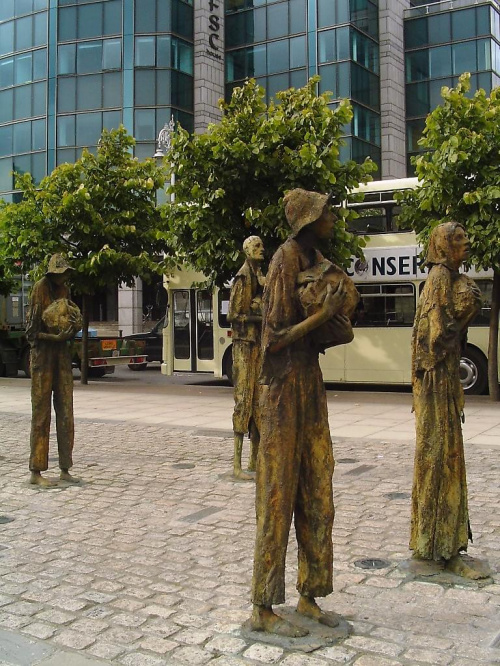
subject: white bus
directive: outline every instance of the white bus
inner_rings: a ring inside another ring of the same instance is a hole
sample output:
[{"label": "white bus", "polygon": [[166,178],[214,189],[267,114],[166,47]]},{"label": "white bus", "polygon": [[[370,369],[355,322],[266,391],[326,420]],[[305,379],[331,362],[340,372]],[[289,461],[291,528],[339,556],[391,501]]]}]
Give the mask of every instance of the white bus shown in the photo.
[{"label": "white bus", "polygon": [[[360,217],[355,221],[353,230],[370,236],[364,252],[364,260],[354,258],[347,272],[356,283],[361,299],[353,319],[354,339],[350,344],[330,349],[320,359],[325,382],[402,385],[411,383],[411,359],[410,342],[417,300],[426,277],[419,258],[419,249],[413,232],[398,229],[398,206],[394,199],[394,191],[415,187],[416,179],[371,182],[359,189],[365,193],[365,201],[354,205]],[[188,271],[180,271],[167,279],[169,311],[165,328],[162,372],[169,374],[180,371],[213,373],[215,377],[232,376],[231,330],[226,319],[230,288],[210,290],[193,288],[193,284],[203,282],[203,275]],[[483,309],[469,328],[468,340],[461,363],[461,381],[468,394],[480,394],[487,390],[487,354],[492,285],[492,273],[470,271],[483,293]]]}]

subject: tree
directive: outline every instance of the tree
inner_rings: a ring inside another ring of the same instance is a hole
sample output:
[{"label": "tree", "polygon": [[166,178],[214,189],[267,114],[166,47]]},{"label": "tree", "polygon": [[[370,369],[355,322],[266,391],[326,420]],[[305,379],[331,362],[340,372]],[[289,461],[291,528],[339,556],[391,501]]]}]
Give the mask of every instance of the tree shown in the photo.
[{"label": "tree", "polygon": [[[176,204],[165,208],[169,229],[166,238],[170,246],[177,249],[175,259],[179,265],[186,264],[204,273],[210,283],[222,284],[234,275],[241,262],[242,241],[251,234],[261,235],[269,255],[289,233],[282,206],[282,197],[287,190],[297,187],[323,192],[332,192],[338,201],[347,200],[349,191],[361,182],[372,179],[369,174],[377,168],[370,159],[359,165],[353,161],[342,164],[339,158],[339,148],[345,125],[351,120],[352,114],[348,101],[343,101],[333,110],[329,108],[330,94],[315,95],[315,90],[319,77],[313,77],[304,88],[277,93],[278,102],[267,105],[263,102],[264,91],[253,79],[234,91],[229,103],[219,102],[223,117],[219,125],[210,125],[206,133],[192,136],[178,126],[172,136],[170,149],[166,158],[176,182],[170,189]],[[343,208],[339,210],[340,219],[331,247],[330,255],[340,265],[349,264],[352,254],[359,254],[365,240],[346,231],[346,220],[356,214]]]},{"label": "tree", "polygon": [[[97,288],[124,283],[132,286],[135,278],[163,272],[164,262],[158,262],[157,258],[165,248],[165,241],[160,238],[162,217],[156,205],[156,191],[165,185],[164,171],[151,159],[140,162],[129,152],[136,141],[122,128],[103,132],[95,155],[85,150],[77,163],[60,165],[37,186],[29,174],[17,175],[16,186],[24,194],[20,203],[4,204],[0,209],[0,257],[9,257],[22,262],[24,267],[35,268],[33,278],[39,277],[44,271],[48,257],[55,252],[63,252],[68,256],[75,270],[72,280],[72,291],[82,295],[83,336],[82,351],[86,355],[90,301]],[[87,359],[85,355],[82,361],[82,383],[87,383]]]},{"label": "tree", "polygon": [[400,220],[407,223],[417,232],[419,240],[426,246],[431,231],[438,223],[448,220],[458,221],[465,227],[471,243],[470,264],[485,270],[492,269],[494,274],[489,338],[488,367],[490,394],[495,401],[500,399],[498,380],[498,334],[500,295],[500,162],[499,155],[500,135],[500,88],[494,89],[488,97],[483,89],[470,96],[470,74],[460,76],[458,87],[451,89],[444,87],[441,92],[444,101],[427,118],[423,136],[419,143],[426,152],[412,160],[420,183],[417,189],[404,195],[402,199],[405,204]]}]

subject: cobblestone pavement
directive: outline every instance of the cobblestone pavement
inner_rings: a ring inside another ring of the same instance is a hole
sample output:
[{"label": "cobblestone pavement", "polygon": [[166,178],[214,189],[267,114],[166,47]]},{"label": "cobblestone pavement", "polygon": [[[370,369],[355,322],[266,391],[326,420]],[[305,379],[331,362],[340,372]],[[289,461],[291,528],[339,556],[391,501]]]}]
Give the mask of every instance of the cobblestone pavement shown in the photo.
[{"label": "cobblestone pavement", "polygon": [[[359,666],[395,666],[402,663],[465,666],[500,663],[500,575],[487,587],[444,586],[407,580],[398,565],[409,556],[407,548],[413,448],[410,442],[342,438],[333,442],[337,461],[334,479],[336,514],[334,529],[335,574],[334,593],[322,602],[323,608],[340,613],[353,627],[352,635],[336,644],[310,653],[252,641],[242,635],[241,624],[248,617],[254,534],[254,484],[235,482],[228,477],[233,443],[229,437],[203,436],[195,430],[77,420],[74,473],[83,477],[84,485],[42,491],[27,484],[29,416],[0,413],[0,515],[0,644],[9,637],[33,646],[34,656],[15,659],[12,664],[57,663],[46,655],[66,654],[57,664],[121,664],[125,666],[279,664],[283,666],[325,666],[329,664],[355,664]],[[469,554],[487,559],[495,572],[500,570],[500,466],[497,448],[470,444],[467,449],[471,521],[476,540]],[[296,544],[291,537],[287,572],[287,606],[295,603]],[[356,560],[382,558],[390,564],[379,571],[356,568]],[[57,460],[51,457],[49,476],[57,475]]]}]

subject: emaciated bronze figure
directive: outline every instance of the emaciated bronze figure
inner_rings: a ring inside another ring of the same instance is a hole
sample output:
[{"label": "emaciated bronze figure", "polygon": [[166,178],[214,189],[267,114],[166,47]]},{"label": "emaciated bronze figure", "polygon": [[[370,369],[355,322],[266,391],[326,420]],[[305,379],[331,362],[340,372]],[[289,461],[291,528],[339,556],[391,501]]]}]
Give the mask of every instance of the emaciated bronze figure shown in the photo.
[{"label": "emaciated bronze figure", "polygon": [[350,293],[349,278],[336,269],[342,277],[335,287],[327,280],[321,287],[305,290],[304,285],[313,284],[329,272],[323,257],[317,248],[322,242],[331,238],[336,218],[329,206],[329,196],[294,188],[284,198],[286,216],[293,234],[276,252],[270,264],[263,297],[261,435],[256,482],[256,511],[257,525],[252,594],[253,612],[250,624],[251,629],[291,637],[303,636],[308,632],[277,615],[271,606],[285,601],[285,561],[290,527],[293,514],[298,545],[298,590],[300,594],[297,612],[331,627],[338,625],[338,616],[321,611],[314,598],[331,594],[333,587],[332,575],[333,563],[332,530],[334,515],[332,484],[334,461],[328,421],[326,395],[319,365],[319,353],[329,346],[350,342],[353,336],[349,318],[341,313]]},{"label": "emaciated bronze figure", "polygon": [[242,449],[244,434],[249,432],[251,445],[248,472],[255,472],[260,435],[260,417],[259,408],[260,386],[258,380],[261,362],[262,294],[265,280],[260,267],[264,258],[264,248],[261,238],[252,235],[243,242],[243,249],[247,259],[235,277],[231,290],[228,314],[228,320],[232,325],[232,346],[234,394],[235,406],[233,415],[234,449],[233,476],[243,480],[253,479],[254,475],[242,471],[241,465]]},{"label": "emaciated bronze figure", "polygon": [[429,274],[418,303],[412,338],[412,378],[414,407],[416,418],[416,447],[413,486],[410,547],[414,558],[444,563],[447,570],[467,578],[477,579],[488,576],[468,565],[458,553],[467,550],[468,539],[472,539],[469,521],[465,462],[461,422],[464,405],[464,395],[459,376],[461,346],[465,339],[468,325],[480,309],[481,293],[473,281],[458,270],[469,254],[469,242],[463,226],[454,222],[439,224],[432,232],[427,255]]},{"label": "emaciated bronze figure", "polygon": [[73,393],[73,383],[70,341],[81,327],[82,323],[79,309],[70,299],[69,290],[66,284],[72,269],[62,255],[56,254],[51,257],[45,277],[34,284],[31,294],[26,334],[31,346],[31,392],[32,398],[31,451],[29,466],[31,473],[30,483],[43,487],[48,487],[54,485],[49,479],[42,477],[41,472],[48,469],[48,460],[52,393],[55,410],[60,473],[60,479],[71,483],[78,483],[79,479],[70,475],[69,470],[72,466],[72,453],[74,440]]}]

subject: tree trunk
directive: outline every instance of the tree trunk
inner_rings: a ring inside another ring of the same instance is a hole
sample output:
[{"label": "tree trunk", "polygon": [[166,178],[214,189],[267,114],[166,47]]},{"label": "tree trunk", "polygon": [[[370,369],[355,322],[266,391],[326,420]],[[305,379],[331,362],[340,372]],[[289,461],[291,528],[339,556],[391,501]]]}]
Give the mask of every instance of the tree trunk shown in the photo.
[{"label": "tree trunk", "polygon": [[499,325],[500,303],[500,271],[494,271],[489,334],[488,359],[488,370],[489,390],[490,396],[493,401],[500,401],[500,392],[498,372],[498,343]]},{"label": "tree trunk", "polygon": [[82,299],[82,342],[81,365],[81,384],[86,385],[88,384],[88,345],[89,313],[90,298],[87,294],[83,294]]}]

